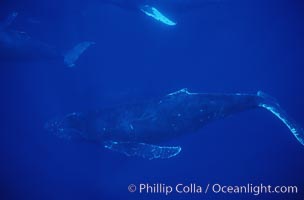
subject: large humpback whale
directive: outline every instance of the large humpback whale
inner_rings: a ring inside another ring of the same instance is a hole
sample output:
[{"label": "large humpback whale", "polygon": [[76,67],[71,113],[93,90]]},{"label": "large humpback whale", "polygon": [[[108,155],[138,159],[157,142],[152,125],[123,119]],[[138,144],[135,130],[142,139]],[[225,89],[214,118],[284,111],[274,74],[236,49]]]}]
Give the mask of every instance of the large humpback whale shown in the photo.
[{"label": "large humpback whale", "polygon": [[186,89],[183,89],[169,94],[161,98],[153,100],[140,104],[123,105],[116,107],[84,113],[73,113],[69,114],[60,120],[54,120],[49,122],[45,125],[46,129],[58,136],[66,139],[83,140],[93,142],[103,146],[108,149],[122,153],[129,156],[135,156],[149,159],[164,158],[168,158],[178,155],[182,148],[178,146],[160,146],[159,143],[167,141],[178,136],[196,131],[211,121],[225,117],[246,110],[258,108],[263,108],[271,112],[282,121],[301,144],[304,145],[304,131],[291,119],[287,115],[273,98],[262,92],[255,94],[221,94],[191,93]]},{"label": "large humpback whale", "polygon": [[58,60],[62,62],[69,67],[73,67],[75,63],[81,54],[90,46],[95,43],[86,41],[79,43],[70,50],[64,53],[62,53],[52,46],[38,40],[36,40],[29,36],[27,33],[19,31],[9,29],[9,27],[13,21],[14,21],[18,14],[17,12],[12,12],[0,25],[0,61],[15,61],[38,60],[44,60],[48,59],[53,60]]},{"label": "large humpback whale", "polygon": [[209,3],[213,3],[219,1],[217,0],[100,0],[101,2],[114,5],[125,9],[137,10],[154,19],[162,23],[167,25],[172,26],[176,25],[177,23],[165,14],[163,14],[163,10],[168,10],[172,11],[181,12],[187,11],[203,7],[204,6]]}]

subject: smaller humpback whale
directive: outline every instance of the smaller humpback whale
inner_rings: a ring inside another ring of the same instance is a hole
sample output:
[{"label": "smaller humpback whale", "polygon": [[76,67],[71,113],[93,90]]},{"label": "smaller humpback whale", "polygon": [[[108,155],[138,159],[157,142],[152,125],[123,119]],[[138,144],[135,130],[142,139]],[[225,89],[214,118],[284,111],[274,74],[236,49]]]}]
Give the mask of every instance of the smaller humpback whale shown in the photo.
[{"label": "smaller humpback whale", "polygon": [[149,159],[168,158],[178,155],[182,148],[178,146],[163,146],[159,144],[181,135],[197,131],[206,124],[216,119],[220,119],[239,112],[251,109],[259,108],[263,108],[269,111],[282,121],[301,144],[304,145],[304,131],[290,118],[273,98],[260,91],[256,94],[244,94],[246,93],[226,94],[190,93],[186,88],[181,90],[171,93],[163,97],[139,104],[128,104],[106,109],[93,111],[84,113],[73,113],[69,114],[60,120],[53,120],[46,123],[45,128],[59,137],[67,139],[82,140],[99,144],[110,150],[122,153],[128,156],[134,156]]},{"label": "smaller humpback whale", "polygon": [[14,21],[18,14],[17,12],[12,12],[0,25],[0,61],[15,61],[38,60],[43,60],[47,59],[54,60],[59,60],[69,67],[74,67],[75,63],[81,54],[89,47],[96,43],[92,42],[86,41],[78,44],[70,50],[65,53],[61,53],[55,48],[43,42],[34,39],[30,37],[27,33],[19,31],[9,29],[9,27],[13,21]]},{"label": "smaller humpback whale", "polygon": [[163,14],[156,8],[152,5],[154,4],[149,4],[150,1],[142,0],[101,0],[102,3],[108,4],[123,8],[123,9],[127,9],[131,10],[140,11],[148,16],[153,18],[154,19],[163,23],[164,24],[171,26],[175,26],[177,24]]},{"label": "smaller humpback whale", "polygon": [[160,7],[162,9],[172,10],[178,12],[183,12],[203,7],[204,6],[208,3],[216,2],[218,0],[193,0],[189,1],[181,0],[99,0],[104,3],[109,4],[120,7],[126,9],[132,10],[139,11],[152,18],[166,25],[170,26],[174,26],[178,23],[171,19],[160,11]]}]

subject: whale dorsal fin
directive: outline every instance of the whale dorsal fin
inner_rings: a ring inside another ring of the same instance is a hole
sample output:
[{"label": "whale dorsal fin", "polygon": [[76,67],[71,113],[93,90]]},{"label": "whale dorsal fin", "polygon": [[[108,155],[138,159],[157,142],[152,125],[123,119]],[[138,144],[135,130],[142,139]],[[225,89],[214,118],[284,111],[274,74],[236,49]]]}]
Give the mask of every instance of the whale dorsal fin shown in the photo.
[{"label": "whale dorsal fin", "polygon": [[153,159],[165,159],[173,157],[180,153],[181,149],[181,147],[176,147],[160,146],[149,144],[144,143],[126,142],[107,141],[104,143],[104,147],[113,151],[115,151],[124,154],[128,156],[140,157],[146,159],[152,160]]},{"label": "whale dorsal fin", "polygon": [[2,22],[1,21],[0,29],[5,29],[11,25],[14,20],[15,20],[18,15],[18,12],[13,12],[9,14],[6,19]]},{"label": "whale dorsal fin", "polygon": [[191,94],[188,90],[187,88],[182,88],[184,89],[181,89],[177,91],[167,94],[167,96],[173,96],[183,94]]},{"label": "whale dorsal fin", "polygon": [[176,25],[176,23],[164,15],[154,7],[153,7],[149,5],[144,5],[140,7],[140,10],[148,16],[167,25],[172,26]]}]

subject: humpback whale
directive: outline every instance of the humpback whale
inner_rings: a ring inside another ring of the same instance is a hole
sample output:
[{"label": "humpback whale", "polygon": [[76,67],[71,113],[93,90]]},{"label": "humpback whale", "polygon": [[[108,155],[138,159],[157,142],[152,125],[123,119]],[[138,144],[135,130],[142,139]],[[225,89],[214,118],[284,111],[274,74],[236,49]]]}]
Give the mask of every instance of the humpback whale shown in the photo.
[{"label": "humpback whale", "polygon": [[159,158],[163,159],[173,157],[179,154],[181,150],[181,146],[164,146],[159,144],[181,135],[197,131],[206,124],[214,120],[224,118],[232,114],[251,109],[260,108],[264,108],[272,113],[283,122],[299,142],[304,146],[304,130],[295,123],[285,112],[280,106],[275,99],[260,91],[255,94],[238,93],[232,94],[191,93],[186,88],[181,90],[171,93],[161,98],[154,99],[144,103],[120,105],[116,107],[98,110],[83,113],[79,112],[71,113],[59,120],[51,120],[44,125],[46,129],[59,137],[71,140],[78,140],[96,143],[110,150],[122,153],[128,156],[134,156],[149,159],[155,159]]},{"label": "humpback whale", "polygon": [[55,48],[43,42],[34,39],[25,32],[13,30],[9,29],[9,27],[13,21],[14,21],[18,14],[17,12],[12,12],[0,25],[0,60],[5,61],[16,61],[37,60],[41,59],[43,60],[47,59],[54,60],[59,60],[69,67],[74,67],[75,63],[81,54],[90,46],[94,44],[94,42],[85,41],[80,43],[76,45],[70,50],[65,53],[61,53]]},{"label": "humpback whale", "polygon": [[169,17],[164,14],[163,13],[160,9],[174,10],[175,11],[181,12],[196,9],[206,5],[208,3],[215,2],[218,0],[193,0],[189,1],[181,0],[100,0],[101,2],[114,5],[122,8],[140,11],[141,12],[150,17],[166,25],[171,26],[175,26],[177,23]]}]

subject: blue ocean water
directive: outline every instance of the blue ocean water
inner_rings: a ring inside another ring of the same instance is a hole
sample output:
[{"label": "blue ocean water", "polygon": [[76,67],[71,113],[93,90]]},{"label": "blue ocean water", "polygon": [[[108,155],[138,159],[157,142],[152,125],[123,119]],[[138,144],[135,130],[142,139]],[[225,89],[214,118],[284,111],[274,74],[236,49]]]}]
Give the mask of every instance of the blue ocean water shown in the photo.
[{"label": "blue ocean water", "polygon": [[[280,121],[267,111],[260,109],[252,110],[210,123],[197,132],[183,135],[165,144],[182,146],[182,151],[177,157],[161,160],[148,160],[126,156],[107,150],[100,146],[84,142],[77,142],[62,140],[47,132],[43,127],[48,120],[78,111],[84,111],[128,103],[132,103],[165,95],[186,87],[192,92],[221,93],[251,92],[264,91],[275,97],[290,116],[304,128],[303,110],[304,95],[303,66],[304,38],[303,15],[304,3],[296,0],[250,0],[246,1],[236,0],[208,1],[205,5],[195,9],[168,9],[168,15],[177,22],[177,26],[167,26],[135,10],[105,4],[101,1],[44,0],[12,1],[3,0],[0,4],[0,19],[5,19],[12,11],[17,11],[18,15],[14,22],[10,25],[9,29],[25,32],[36,40],[45,42],[63,53],[81,41],[92,41],[96,43],[83,54],[72,68],[66,67],[62,61],[49,59],[9,60],[0,60],[1,114],[0,163],[0,199],[6,200],[17,199],[74,199],[269,199],[304,199],[304,174],[303,147]],[[195,183],[204,187],[208,184],[234,185],[261,184],[276,186],[296,185],[299,190],[297,194],[217,194],[210,192],[206,194],[151,194],[129,193],[128,188],[129,183],[138,186],[142,183],[171,185]]]}]

